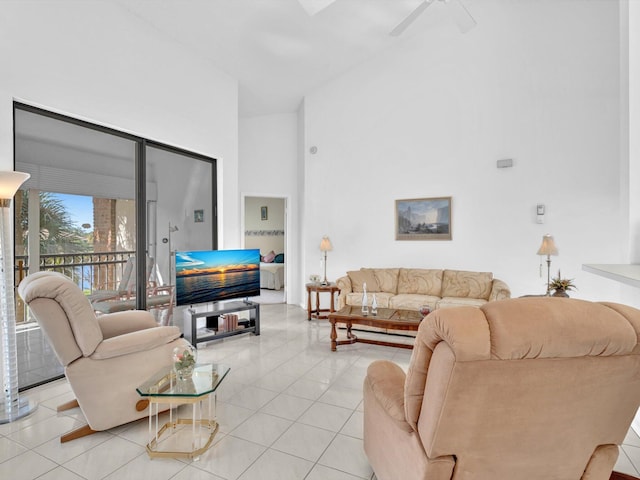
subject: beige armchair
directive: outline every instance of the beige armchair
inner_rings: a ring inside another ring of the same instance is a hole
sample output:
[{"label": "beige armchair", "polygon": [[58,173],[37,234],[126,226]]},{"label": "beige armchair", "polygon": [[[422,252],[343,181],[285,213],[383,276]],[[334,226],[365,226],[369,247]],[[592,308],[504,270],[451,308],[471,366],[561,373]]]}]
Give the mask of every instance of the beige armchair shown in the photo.
[{"label": "beige armchair", "polygon": [[370,365],[364,383],[364,450],[379,480],[552,480],[608,480],[618,456],[618,447],[624,439],[640,403],[640,311],[628,306],[546,297],[515,299],[488,303],[479,308],[465,307],[437,310],[425,318],[419,329],[407,374],[397,365],[388,361],[376,361]]},{"label": "beige armchair", "polygon": [[65,368],[65,374],[77,400],[61,406],[58,410],[79,406],[89,425],[61,436],[61,443],[66,441],[133,421],[146,416],[148,403],[137,394],[136,388],[162,367],[170,365],[174,347],[187,344],[178,328],[173,326],[158,326],[150,313],[143,311],[128,311],[96,316],[90,302],[77,285],[60,273],[43,271],[27,276],[19,285],[18,292],[42,328],[59,360]]}]

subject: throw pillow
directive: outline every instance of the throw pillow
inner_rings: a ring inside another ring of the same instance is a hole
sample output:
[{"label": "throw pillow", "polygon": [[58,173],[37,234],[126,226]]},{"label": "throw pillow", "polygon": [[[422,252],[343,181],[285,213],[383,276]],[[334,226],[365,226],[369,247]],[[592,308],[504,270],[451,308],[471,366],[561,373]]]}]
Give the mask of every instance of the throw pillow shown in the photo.
[{"label": "throw pillow", "polygon": [[351,271],[347,272],[351,282],[353,292],[364,292],[363,286],[365,282],[367,286],[367,291],[372,293],[380,291],[379,285],[377,280],[372,270],[368,269],[364,269],[357,271]]},{"label": "throw pillow", "polygon": [[266,263],[272,263],[274,260],[275,256],[275,252],[273,250],[266,255],[264,257],[263,262]]},{"label": "throw pillow", "polygon": [[284,263],[284,254],[282,253],[280,253],[276,255],[275,254],[274,263],[278,263],[280,264]]}]

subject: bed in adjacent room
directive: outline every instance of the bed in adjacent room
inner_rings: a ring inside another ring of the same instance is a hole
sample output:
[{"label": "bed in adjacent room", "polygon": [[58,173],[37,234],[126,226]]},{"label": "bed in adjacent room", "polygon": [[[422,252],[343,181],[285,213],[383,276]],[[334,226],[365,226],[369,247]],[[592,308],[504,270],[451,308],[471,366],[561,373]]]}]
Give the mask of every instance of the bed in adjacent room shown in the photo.
[{"label": "bed in adjacent room", "polygon": [[264,260],[273,260],[269,262],[262,261],[260,264],[260,287],[263,288],[275,290],[279,290],[283,288],[285,284],[285,273],[284,254],[278,254],[274,256],[267,255],[261,259]]}]

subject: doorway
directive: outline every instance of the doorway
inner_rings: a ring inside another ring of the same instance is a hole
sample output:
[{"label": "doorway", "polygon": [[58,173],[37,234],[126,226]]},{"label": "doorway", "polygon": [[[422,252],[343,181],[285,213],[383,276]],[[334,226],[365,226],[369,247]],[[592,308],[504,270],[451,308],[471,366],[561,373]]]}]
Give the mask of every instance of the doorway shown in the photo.
[{"label": "doorway", "polygon": [[248,195],[243,197],[244,201],[244,234],[243,238],[244,248],[260,250],[261,262],[260,273],[261,295],[253,300],[263,304],[274,303],[286,303],[286,295],[288,275],[287,252],[287,237],[286,233],[287,219],[287,199],[283,197],[253,196]]}]

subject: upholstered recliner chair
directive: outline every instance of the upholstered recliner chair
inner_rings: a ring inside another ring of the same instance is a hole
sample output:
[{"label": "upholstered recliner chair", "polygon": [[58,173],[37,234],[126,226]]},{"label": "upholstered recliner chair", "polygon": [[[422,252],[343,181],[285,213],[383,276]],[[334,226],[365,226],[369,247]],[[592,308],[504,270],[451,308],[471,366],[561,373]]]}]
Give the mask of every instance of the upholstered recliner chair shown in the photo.
[{"label": "upholstered recliner chair", "polygon": [[546,297],[514,299],[488,303],[480,308],[465,307],[437,310],[425,318],[419,329],[407,374],[397,365],[388,361],[376,361],[370,365],[364,383],[364,450],[379,480],[608,480],[618,456],[618,447],[624,439],[640,403],[640,311],[623,305]]},{"label": "upholstered recliner chair", "polygon": [[136,388],[163,367],[171,364],[172,352],[175,347],[187,344],[178,328],[173,326],[158,326],[150,313],[136,310],[96,316],[90,302],[77,285],[60,273],[42,271],[28,276],[18,286],[19,294],[26,303],[47,337],[57,357],[65,368],[65,374],[77,399],[58,408],[58,411],[79,405],[89,425],[61,436],[61,442],[66,441],[136,420],[147,415],[146,408],[149,403],[138,395]]}]

